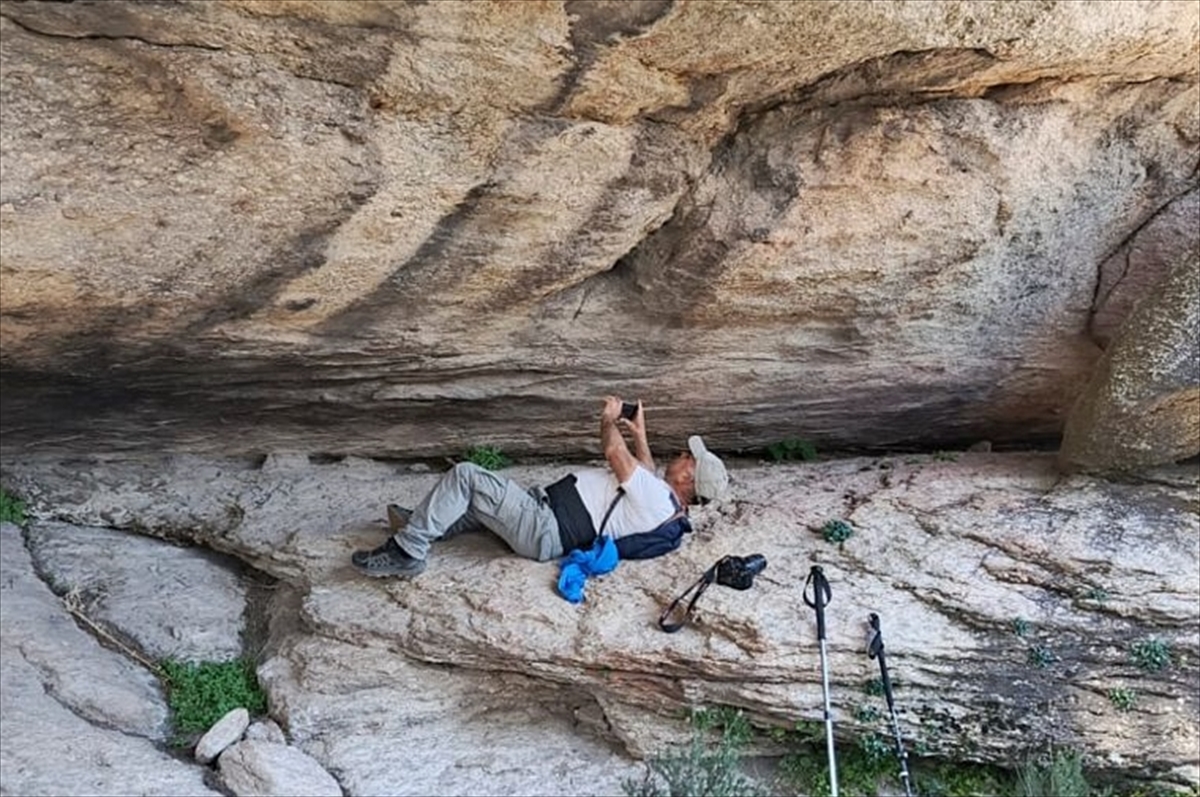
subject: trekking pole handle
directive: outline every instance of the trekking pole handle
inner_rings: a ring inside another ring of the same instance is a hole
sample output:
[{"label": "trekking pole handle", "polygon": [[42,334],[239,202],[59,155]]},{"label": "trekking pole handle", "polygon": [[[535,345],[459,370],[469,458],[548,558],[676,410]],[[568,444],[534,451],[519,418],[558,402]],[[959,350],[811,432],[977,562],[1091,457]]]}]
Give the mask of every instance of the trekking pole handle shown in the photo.
[{"label": "trekking pole handle", "polygon": [[[814,565],[811,569],[803,591],[803,598],[805,603],[816,610],[818,630],[818,639],[825,640],[825,620],[824,607],[831,601],[831,588],[819,565]],[[808,593],[810,583],[812,587],[812,599],[810,599]]]},{"label": "trekking pole handle", "polygon": [[872,633],[868,645],[868,654],[871,659],[877,658],[883,651],[883,644],[878,613],[871,612],[869,615],[868,623]]},{"label": "trekking pole handle", "polygon": [[878,660],[881,672],[881,679],[885,700],[890,710],[894,711],[894,700],[891,681],[885,658],[884,647],[880,625],[879,616],[873,612],[869,614],[868,623],[872,631],[872,635],[868,645],[868,654],[870,658]]}]

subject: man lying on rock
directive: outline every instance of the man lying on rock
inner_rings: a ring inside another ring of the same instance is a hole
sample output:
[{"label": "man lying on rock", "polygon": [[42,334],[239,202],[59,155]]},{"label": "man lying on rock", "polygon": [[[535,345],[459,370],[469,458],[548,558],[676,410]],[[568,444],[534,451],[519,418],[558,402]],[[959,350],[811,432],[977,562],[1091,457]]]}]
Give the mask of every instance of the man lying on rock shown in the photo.
[{"label": "man lying on rock", "polygon": [[[605,397],[600,418],[600,438],[608,467],[585,467],[546,487],[527,488],[472,463],[457,463],[412,512],[391,504],[387,508],[392,535],[381,547],[352,554],[352,565],[369,576],[415,577],[425,569],[430,543],[471,528],[484,527],[497,535],[520,556],[545,561],[590,548],[601,534],[614,540],[621,559],[649,558],[675,550],[688,526],[686,506],[721,498],[729,484],[724,463],[707,449],[699,435],[688,438],[689,450],[676,455],[659,478],[647,442],[644,411],[639,400],[635,412],[622,413],[624,403],[619,397]],[[634,453],[627,446],[622,430],[632,433]]]}]

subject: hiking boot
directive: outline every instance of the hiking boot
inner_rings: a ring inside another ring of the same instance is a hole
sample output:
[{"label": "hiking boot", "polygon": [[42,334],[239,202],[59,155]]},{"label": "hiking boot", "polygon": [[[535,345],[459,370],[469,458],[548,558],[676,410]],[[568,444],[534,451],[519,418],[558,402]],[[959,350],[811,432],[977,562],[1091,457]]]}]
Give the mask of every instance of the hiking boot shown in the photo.
[{"label": "hiking boot", "polygon": [[401,507],[396,504],[388,504],[386,508],[389,528],[391,533],[395,534],[406,525],[412,513],[411,509]]},{"label": "hiking boot", "polygon": [[424,571],[426,564],[424,560],[411,557],[403,551],[393,538],[389,537],[384,544],[371,551],[357,551],[351,556],[352,563],[358,570],[371,577],[397,576],[409,578],[414,577]]}]

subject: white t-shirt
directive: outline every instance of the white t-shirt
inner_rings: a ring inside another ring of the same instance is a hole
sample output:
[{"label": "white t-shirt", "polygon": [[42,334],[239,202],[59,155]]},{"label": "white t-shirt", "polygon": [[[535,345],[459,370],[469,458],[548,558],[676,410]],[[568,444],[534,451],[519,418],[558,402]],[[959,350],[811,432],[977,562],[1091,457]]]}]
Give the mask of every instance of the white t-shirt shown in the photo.
[{"label": "white t-shirt", "polygon": [[652,530],[674,515],[676,511],[672,498],[672,491],[668,484],[639,463],[626,483],[619,485],[615,474],[607,468],[588,468],[575,472],[577,490],[597,532],[601,532],[601,523],[617,495],[618,485],[624,489],[625,494],[616,505],[603,530],[605,534],[615,539]]}]

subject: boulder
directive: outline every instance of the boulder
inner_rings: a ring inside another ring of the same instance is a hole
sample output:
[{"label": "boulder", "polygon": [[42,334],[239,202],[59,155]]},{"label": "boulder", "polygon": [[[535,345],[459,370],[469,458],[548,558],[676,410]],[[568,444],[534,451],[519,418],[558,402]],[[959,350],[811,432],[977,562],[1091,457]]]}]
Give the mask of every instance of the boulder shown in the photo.
[{"label": "boulder", "polygon": [[310,795],[314,797],[344,797],[339,783],[311,757],[293,747],[264,740],[245,740],[234,745],[221,753],[218,764],[224,786],[236,797],[290,797],[294,795]]},{"label": "boulder", "polygon": [[1059,457],[1063,468],[1104,472],[1127,472],[1200,455],[1200,249],[1195,249],[1180,259],[1152,293],[1142,300],[1121,328],[1068,417]]},{"label": "boulder", "polygon": [[240,740],[251,722],[247,708],[239,707],[230,711],[215,723],[199,740],[194,751],[195,759],[202,764],[209,764],[225,750]]}]

